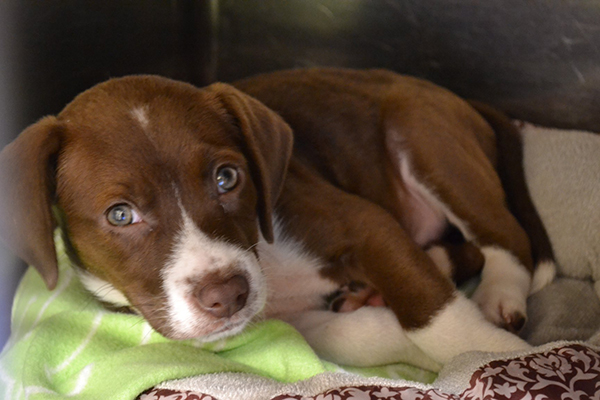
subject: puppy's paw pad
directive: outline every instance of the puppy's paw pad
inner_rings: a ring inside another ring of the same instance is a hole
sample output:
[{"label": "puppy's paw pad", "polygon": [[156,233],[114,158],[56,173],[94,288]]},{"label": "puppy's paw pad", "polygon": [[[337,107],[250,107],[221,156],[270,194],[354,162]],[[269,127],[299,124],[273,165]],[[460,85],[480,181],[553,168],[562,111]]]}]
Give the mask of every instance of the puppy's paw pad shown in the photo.
[{"label": "puppy's paw pad", "polygon": [[382,296],[372,288],[358,282],[351,282],[350,284],[343,287],[335,293],[333,295],[329,301],[329,310],[342,313],[355,311],[364,306],[381,307],[385,307],[385,302]]},{"label": "puppy's paw pad", "polygon": [[523,313],[518,311],[510,313],[502,313],[503,318],[503,322],[502,327],[506,330],[513,333],[518,333],[522,329],[526,322],[527,318]]}]

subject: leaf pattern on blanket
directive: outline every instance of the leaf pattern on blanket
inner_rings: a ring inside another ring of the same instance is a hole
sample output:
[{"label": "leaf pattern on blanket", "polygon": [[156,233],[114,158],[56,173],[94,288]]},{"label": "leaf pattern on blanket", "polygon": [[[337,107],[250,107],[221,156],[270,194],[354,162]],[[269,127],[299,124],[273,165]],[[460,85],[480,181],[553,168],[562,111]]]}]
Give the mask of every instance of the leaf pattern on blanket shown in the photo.
[{"label": "leaf pattern on blanket", "polygon": [[[461,397],[441,393],[436,390],[431,390],[423,391],[415,388],[407,387],[403,387],[397,388],[393,387],[371,386],[360,386],[358,387],[347,387],[332,389],[318,395],[310,397],[299,395],[281,395],[271,398],[271,400],[459,400]],[[165,389],[154,389],[138,397],[139,400],[220,400],[207,395],[189,391],[181,392]]]},{"label": "leaf pattern on blanket", "polygon": [[399,387],[362,386],[358,387],[349,387],[337,389],[333,389],[313,397],[297,396],[299,395],[291,396],[286,395],[274,397],[272,400],[449,400],[458,400],[460,397],[441,393],[433,389],[424,391],[419,389],[408,387]]},{"label": "leaf pattern on blanket", "polygon": [[178,391],[166,389],[152,389],[137,397],[138,400],[219,400],[209,395],[188,391]]},{"label": "leaf pattern on blanket", "polygon": [[[499,360],[493,361],[475,371],[470,381],[470,387],[460,395],[448,394],[436,389],[423,390],[413,387],[363,386],[334,388],[313,396],[307,396],[299,394],[281,394],[270,400],[465,400],[512,399],[535,400],[549,399],[580,400],[587,399],[600,400],[600,352],[584,345],[571,344],[544,352],[507,360]],[[192,392],[179,392],[163,389],[153,389],[138,397],[139,400],[220,400],[209,395]]]},{"label": "leaf pattern on blanket", "polygon": [[471,378],[471,387],[460,397],[465,400],[478,399],[521,399],[593,399],[600,399],[600,353],[583,345],[575,344],[541,353],[505,361],[500,360],[491,362],[486,366],[476,371]]}]

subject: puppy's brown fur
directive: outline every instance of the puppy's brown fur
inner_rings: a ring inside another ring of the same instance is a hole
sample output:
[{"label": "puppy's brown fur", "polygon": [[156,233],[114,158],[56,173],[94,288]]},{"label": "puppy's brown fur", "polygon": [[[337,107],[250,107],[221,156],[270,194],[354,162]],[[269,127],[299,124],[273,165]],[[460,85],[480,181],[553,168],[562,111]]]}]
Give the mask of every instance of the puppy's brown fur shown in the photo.
[{"label": "puppy's brown fur", "polygon": [[[422,327],[452,296],[453,288],[440,274],[421,248],[443,238],[444,231],[429,233],[422,239],[422,221],[415,209],[414,195],[401,175],[402,162],[407,159],[417,180],[431,191],[456,219],[468,227],[462,235],[469,236],[467,246],[454,246],[455,260],[468,263],[455,265],[455,274],[464,279],[479,271],[483,264],[481,257],[470,245],[505,249],[517,258],[524,269],[531,273],[533,266],[529,237],[509,210],[497,168],[504,172],[505,180],[513,190],[513,204],[533,235],[540,238],[538,261],[552,259],[548,238],[527,192],[518,154],[498,166],[498,142],[507,151],[518,151],[518,132],[505,117],[483,105],[472,105],[432,83],[382,70],[360,71],[332,69],[314,69],[277,72],[254,77],[235,83],[236,87],[254,96],[284,117],[295,132],[294,156],[278,210],[289,229],[302,239],[310,250],[333,262],[323,274],[341,279],[363,279],[380,290],[405,327]],[[518,329],[524,321],[524,310],[499,310],[501,315],[494,321],[511,329]],[[445,217],[445,225],[457,222]]]},{"label": "puppy's brown fur", "polygon": [[[102,299],[139,311],[161,334],[174,339],[197,337],[211,340],[239,332],[260,310],[267,294],[261,269],[268,258],[267,279],[286,267],[287,259],[268,256],[291,250],[286,241],[292,240],[300,248],[294,256],[310,275],[319,267],[319,289],[310,291],[312,282],[294,281],[293,289],[313,308],[324,307],[327,294],[354,281],[362,282],[379,291],[411,339],[440,362],[466,350],[508,350],[526,347],[522,341],[484,321],[476,307],[462,297],[424,249],[446,242],[451,225],[461,232],[454,259],[467,262],[459,273],[471,274],[483,267],[483,280],[475,298],[491,321],[516,329],[525,316],[524,302],[533,266],[528,236],[508,209],[496,168],[497,135],[511,134],[510,124],[491,125],[476,109],[450,92],[424,81],[387,72],[316,69],[268,74],[234,84],[260,101],[225,84],[215,84],[203,89],[157,77],[129,77],[107,81],[81,94],[56,117],[47,117],[25,131],[0,154],[0,226],[4,238],[20,256],[39,270],[51,290],[57,283],[57,266],[52,233],[59,220],[71,258],[89,287],[106,284],[117,295]],[[107,217],[115,205],[125,205],[136,217],[124,226],[112,225]],[[238,179],[231,189],[219,191],[217,173],[224,166],[234,168]],[[535,213],[525,194],[522,211]],[[276,298],[280,287],[276,285],[267,291]]]}]

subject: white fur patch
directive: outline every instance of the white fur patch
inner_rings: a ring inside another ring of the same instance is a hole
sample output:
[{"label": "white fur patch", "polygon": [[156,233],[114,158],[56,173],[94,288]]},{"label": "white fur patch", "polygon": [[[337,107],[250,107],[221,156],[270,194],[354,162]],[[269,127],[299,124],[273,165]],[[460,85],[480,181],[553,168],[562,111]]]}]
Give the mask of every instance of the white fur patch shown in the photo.
[{"label": "white fur patch", "polygon": [[146,107],[142,106],[134,108],[130,112],[130,113],[134,118],[141,126],[144,129],[148,128],[149,124],[149,120]]},{"label": "white fur patch", "polygon": [[299,242],[287,237],[281,230],[281,226],[275,218],[274,228],[275,238],[274,244],[269,244],[264,241],[259,242],[258,248],[260,263],[267,282],[268,298],[264,313],[265,317],[275,317],[285,319],[286,315],[322,307],[325,296],[340,288],[338,284],[323,277],[319,272],[324,266],[322,260],[308,253]]},{"label": "white fur patch", "polygon": [[[163,286],[166,296],[166,307],[173,338],[197,338],[204,341],[213,341],[240,332],[253,317],[263,308],[266,298],[265,280],[254,254],[223,241],[212,240],[198,228],[182,208],[183,225],[171,253],[170,260],[162,272]],[[248,279],[249,293],[245,306],[229,318],[218,319],[202,311],[197,305],[193,294],[196,283],[209,273],[219,270],[226,271],[231,268],[242,271]]]},{"label": "white fur patch", "polygon": [[505,320],[510,319],[510,315],[517,312],[526,317],[526,302],[531,286],[531,276],[525,267],[511,254],[507,250],[495,247],[485,247],[481,248],[485,261],[481,276],[481,281],[472,298],[479,305],[486,316],[495,324],[502,325]]},{"label": "white fur patch", "polygon": [[444,364],[457,355],[469,351],[478,351],[501,352],[520,350],[530,348],[528,344],[516,336],[495,326],[485,319],[481,312],[474,303],[457,293],[455,298],[433,317],[428,325],[421,329],[405,332],[407,336],[418,346],[431,357],[437,361]]},{"label": "white fur patch", "polygon": [[87,272],[83,271],[79,273],[80,280],[86,289],[92,293],[95,297],[104,302],[119,307],[126,307],[131,305],[123,293],[117,289],[110,283]]},{"label": "white fur patch", "polygon": [[409,161],[408,155],[402,153],[398,155],[400,162],[400,174],[404,183],[412,197],[411,202],[416,209],[420,210],[418,218],[420,218],[418,229],[411,233],[416,243],[422,246],[433,240],[438,239],[441,235],[445,227],[445,219],[453,225],[459,230],[467,241],[472,241],[475,237],[470,231],[466,223],[457,217],[443,202],[439,200],[436,194],[419,181],[412,171]]},{"label": "white fur patch", "polygon": [[353,312],[341,313],[336,313],[329,311],[315,310],[294,315],[288,316],[287,321],[293,325],[305,338],[310,345],[320,357],[337,364],[367,367],[385,365],[403,362],[436,372],[441,366],[432,360],[407,337],[393,312],[388,307],[374,307],[364,306]]}]

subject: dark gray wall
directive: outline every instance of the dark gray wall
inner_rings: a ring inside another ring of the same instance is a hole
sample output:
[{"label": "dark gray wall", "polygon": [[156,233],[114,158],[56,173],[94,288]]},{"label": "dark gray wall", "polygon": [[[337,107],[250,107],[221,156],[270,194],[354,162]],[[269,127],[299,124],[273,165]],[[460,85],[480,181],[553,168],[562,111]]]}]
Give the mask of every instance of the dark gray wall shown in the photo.
[{"label": "dark gray wall", "polygon": [[218,79],[233,80],[251,73],[284,68],[324,65],[365,68],[382,67],[427,78],[450,88],[464,96],[486,101],[500,107],[514,116],[552,125],[600,130],[600,2],[593,0],[505,0],[499,1],[449,0],[222,0],[220,4],[218,70]]},{"label": "dark gray wall", "polygon": [[[14,41],[12,35],[13,30],[12,21],[12,10],[9,3],[0,2],[0,148],[12,138],[17,130],[16,115],[18,108],[17,99],[13,98],[16,92],[14,88],[16,66],[14,62]],[[19,278],[22,269],[18,265],[17,261],[9,251],[0,242],[0,350],[10,331],[9,324],[9,315],[12,303],[12,296],[15,284]]]}]

